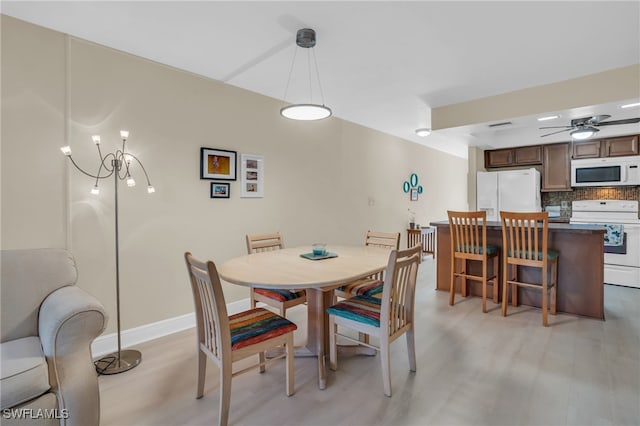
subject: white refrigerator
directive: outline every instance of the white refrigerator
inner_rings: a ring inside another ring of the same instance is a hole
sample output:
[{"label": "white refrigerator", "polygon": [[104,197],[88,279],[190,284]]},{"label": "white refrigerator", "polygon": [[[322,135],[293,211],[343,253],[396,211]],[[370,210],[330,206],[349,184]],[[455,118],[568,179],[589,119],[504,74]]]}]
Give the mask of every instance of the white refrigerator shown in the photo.
[{"label": "white refrigerator", "polygon": [[487,211],[487,221],[500,221],[499,211],[524,212],[541,212],[540,174],[535,168],[523,170],[515,170],[492,172],[477,172],[477,210]]}]

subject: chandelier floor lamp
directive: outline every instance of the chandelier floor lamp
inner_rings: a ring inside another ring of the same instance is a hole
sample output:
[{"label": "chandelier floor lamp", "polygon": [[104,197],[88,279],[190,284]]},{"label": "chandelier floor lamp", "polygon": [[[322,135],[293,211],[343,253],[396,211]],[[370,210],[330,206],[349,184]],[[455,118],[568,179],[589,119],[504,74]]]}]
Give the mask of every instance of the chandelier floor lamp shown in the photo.
[{"label": "chandelier floor lamp", "polygon": [[95,175],[82,169],[74,160],[69,146],[65,146],[60,149],[69,159],[77,170],[96,180],[90,194],[99,195],[99,181],[113,176],[114,184],[115,210],[115,250],[116,284],[117,337],[117,351],[102,358],[95,362],[97,373],[106,375],[122,373],[129,370],[140,364],[142,357],[141,352],[136,350],[122,350],[121,345],[120,298],[119,238],[118,217],[118,180],[125,180],[128,187],[136,186],[135,180],[131,174],[131,167],[133,162],[137,163],[144,173],[147,183],[147,192],[151,194],[156,191],[151,184],[146,170],[138,158],[132,154],[126,151],[126,142],[129,136],[129,131],[124,130],[120,132],[122,146],[114,152],[103,154],[100,148],[100,135],[93,135],[92,139],[96,146],[100,160],[97,173]]}]

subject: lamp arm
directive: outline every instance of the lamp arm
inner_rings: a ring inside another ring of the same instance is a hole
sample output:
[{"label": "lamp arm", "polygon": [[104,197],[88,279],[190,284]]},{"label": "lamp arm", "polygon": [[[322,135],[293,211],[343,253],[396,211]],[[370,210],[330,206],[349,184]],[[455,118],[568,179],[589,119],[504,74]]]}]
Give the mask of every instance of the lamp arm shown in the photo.
[{"label": "lamp arm", "polygon": [[94,175],[82,169],[74,160],[71,155],[66,156],[68,157],[77,170],[90,177],[96,179],[103,179],[110,176],[114,172],[112,171],[108,175],[104,176],[100,176],[100,171],[104,165],[104,158],[101,162],[101,164],[97,175]]},{"label": "lamp arm", "polygon": [[[143,171],[145,175],[147,181],[147,185],[150,185],[150,180],[147,172],[144,166],[140,160],[137,157],[130,153],[127,153],[127,155],[135,160],[139,164]],[[127,167],[127,172],[128,170],[128,165]]]}]

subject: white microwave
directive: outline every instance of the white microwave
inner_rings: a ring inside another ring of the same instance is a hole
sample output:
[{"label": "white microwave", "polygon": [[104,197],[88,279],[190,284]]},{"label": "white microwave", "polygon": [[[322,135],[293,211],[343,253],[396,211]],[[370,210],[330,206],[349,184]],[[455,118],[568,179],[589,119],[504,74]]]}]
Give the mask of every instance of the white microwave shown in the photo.
[{"label": "white microwave", "polygon": [[624,157],[618,157],[579,159],[571,161],[571,187],[592,186],[609,186],[640,185],[640,156],[628,156]]}]

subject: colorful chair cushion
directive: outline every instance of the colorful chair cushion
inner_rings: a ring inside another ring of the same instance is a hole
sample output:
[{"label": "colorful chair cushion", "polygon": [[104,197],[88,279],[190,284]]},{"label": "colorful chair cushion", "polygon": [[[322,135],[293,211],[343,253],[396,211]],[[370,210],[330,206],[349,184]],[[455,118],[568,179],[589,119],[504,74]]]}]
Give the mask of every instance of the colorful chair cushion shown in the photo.
[{"label": "colorful chair cushion", "polygon": [[[558,257],[560,253],[554,250],[548,249],[547,254],[547,260],[552,260]],[[528,252],[526,251],[519,250],[517,254],[518,254],[518,258],[532,259],[533,257],[534,256],[530,256]],[[537,260],[540,261],[542,260],[542,252],[538,250],[537,256]],[[512,252],[510,249],[508,252],[508,256],[512,258]]]},{"label": "colorful chair cushion", "polygon": [[330,314],[377,327],[381,326],[380,325],[381,299],[371,296],[363,295],[347,299],[337,304],[327,308],[327,313]]},{"label": "colorful chair cushion", "polygon": [[[456,246],[456,251],[461,252],[477,254],[483,254],[483,246],[479,245],[468,246]],[[498,247],[491,245],[487,245],[487,255],[491,255],[498,252]]]},{"label": "colorful chair cushion", "polygon": [[296,291],[285,289],[272,289],[254,288],[254,292],[262,295],[271,299],[277,300],[283,302],[299,298],[305,296],[305,290]]},{"label": "colorful chair cushion", "polygon": [[338,290],[350,295],[355,296],[360,296],[364,295],[371,296],[382,293],[383,289],[383,281],[378,280],[370,278],[366,278],[344,286],[338,288]]},{"label": "colorful chair cushion", "polygon": [[229,316],[229,323],[231,334],[232,351],[240,348],[258,343],[287,333],[297,329],[296,324],[264,308],[256,308]]}]

